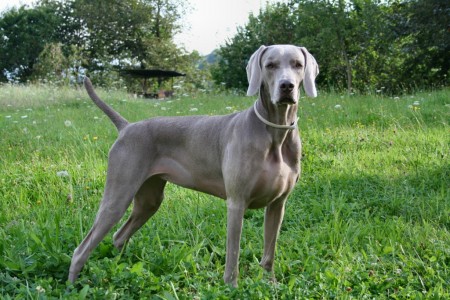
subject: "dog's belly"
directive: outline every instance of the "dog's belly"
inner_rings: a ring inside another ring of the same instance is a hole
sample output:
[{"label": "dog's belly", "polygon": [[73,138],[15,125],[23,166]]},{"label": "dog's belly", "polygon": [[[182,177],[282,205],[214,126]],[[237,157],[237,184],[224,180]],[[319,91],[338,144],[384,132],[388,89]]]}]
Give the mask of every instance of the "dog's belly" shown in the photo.
[{"label": "dog's belly", "polygon": [[219,182],[218,180],[206,179],[199,181],[187,181],[183,179],[179,180],[176,178],[172,178],[168,180],[168,181],[183,187],[187,188],[212,195],[226,200],[226,194],[223,182]]},{"label": "dog's belly", "polygon": [[167,181],[183,187],[206,193],[226,200],[226,194],[222,176],[220,172],[215,172],[211,169],[207,168],[201,168],[201,170],[192,166],[187,166],[175,160],[169,159],[164,159],[158,163],[158,166],[151,172]]}]

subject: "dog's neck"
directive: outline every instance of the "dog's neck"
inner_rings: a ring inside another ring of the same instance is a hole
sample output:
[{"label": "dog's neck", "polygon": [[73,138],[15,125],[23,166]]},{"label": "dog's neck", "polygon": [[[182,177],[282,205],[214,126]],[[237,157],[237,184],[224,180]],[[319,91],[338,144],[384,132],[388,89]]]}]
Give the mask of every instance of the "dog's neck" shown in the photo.
[{"label": "dog's neck", "polygon": [[[270,95],[267,91],[266,93],[262,87],[261,89],[259,98],[255,106],[261,116],[268,121],[275,124],[282,125],[291,125],[296,124],[297,117],[298,104],[288,105],[276,105],[271,102]],[[284,140],[288,133],[292,132],[292,129],[284,129],[274,128],[268,125],[267,128],[280,143]]]}]

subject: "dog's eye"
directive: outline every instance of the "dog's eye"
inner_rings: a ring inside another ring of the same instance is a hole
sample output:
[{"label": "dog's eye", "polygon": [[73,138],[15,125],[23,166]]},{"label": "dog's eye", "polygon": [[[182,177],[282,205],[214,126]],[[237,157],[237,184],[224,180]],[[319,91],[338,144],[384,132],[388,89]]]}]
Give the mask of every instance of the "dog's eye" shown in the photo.
[{"label": "dog's eye", "polygon": [[304,66],[300,63],[302,62],[297,61],[294,63],[294,67],[297,69],[300,69]]},{"label": "dog's eye", "polygon": [[266,68],[269,69],[275,69],[276,68],[276,64],[272,62],[270,62],[266,64]]}]

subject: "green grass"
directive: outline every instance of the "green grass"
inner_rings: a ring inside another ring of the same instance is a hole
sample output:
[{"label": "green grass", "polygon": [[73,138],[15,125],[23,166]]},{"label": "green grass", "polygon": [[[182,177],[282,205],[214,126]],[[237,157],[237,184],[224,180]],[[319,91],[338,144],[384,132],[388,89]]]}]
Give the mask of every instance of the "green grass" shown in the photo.
[{"label": "green grass", "polygon": [[[265,299],[448,299],[450,295],[450,125],[450,89],[395,98],[388,97],[327,94],[314,99],[302,98],[299,113],[303,146],[302,177],[289,199],[278,245],[275,267],[278,284],[271,284],[258,264],[262,251],[263,210],[248,211],[245,216],[240,263],[240,288],[232,289],[223,284],[222,277],[224,271],[226,218],[224,201],[172,185],[166,187],[166,198],[159,211],[133,238],[121,253],[112,247],[112,233],[95,250],[75,285],[66,282],[71,255],[92,224],[104,187],[107,153],[116,136],[115,128],[99,109],[94,106],[82,90],[1,86],[0,94],[0,299]],[[131,122],[159,115],[224,114],[249,107],[255,99],[235,96],[202,96],[161,101],[134,100],[121,91],[100,91],[100,95]],[[67,171],[68,176],[57,176],[60,171]]]}]

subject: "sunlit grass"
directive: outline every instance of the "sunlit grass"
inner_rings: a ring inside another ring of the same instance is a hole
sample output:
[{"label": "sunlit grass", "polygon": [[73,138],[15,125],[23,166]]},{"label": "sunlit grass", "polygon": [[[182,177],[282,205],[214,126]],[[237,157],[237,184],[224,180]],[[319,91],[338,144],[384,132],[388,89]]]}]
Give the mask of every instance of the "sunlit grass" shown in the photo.
[{"label": "sunlit grass", "polygon": [[[75,286],[66,283],[71,254],[92,224],[104,187],[107,152],[118,134],[109,120],[88,98],[83,90],[37,87],[1,86],[0,94],[0,298],[75,298],[120,299],[124,298],[211,299],[377,298],[448,298],[450,277],[450,203],[449,192],[450,172],[449,158],[450,146],[450,94],[448,90],[397,97],[326,94],[314,99],[302,97],[299,110],[301,135],[303,143],[302,176],[289,200],[279,242],[275,267],[279,284],[270,284],[258,264],[262,251],[263,210],[249,211],[245,217],[240,266],[240,288],[233,290],[223,285],[222,278],[225,259],[225,203],[213,197],[170,185],[166,188],[166,199],[158,213],[135,235],[121,254],[113,248],[111,233],[93,253]],[[255,99],[236,96],[213,96],[181,97],[163,101],[135,99],[123,92],[99,90],[101,96],[131,122],[154,116],[176,116],[200,114],[225,114],[249,108]]]}]

